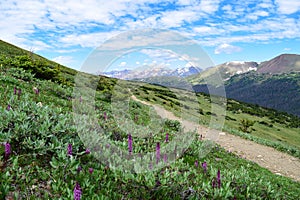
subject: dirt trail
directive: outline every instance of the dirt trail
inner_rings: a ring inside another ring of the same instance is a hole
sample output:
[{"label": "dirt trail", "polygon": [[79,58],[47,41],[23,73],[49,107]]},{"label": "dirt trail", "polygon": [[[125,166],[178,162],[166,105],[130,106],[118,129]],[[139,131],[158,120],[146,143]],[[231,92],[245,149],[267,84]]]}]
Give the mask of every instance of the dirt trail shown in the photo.
[{"label": "dirt trail", "polygon": [[[229,134],[219,131],[219,136],[216,142],[221,145],[225,149],[234,153],[245,159],[252,161],[278,175],[282,175],[293,179],[300,182],[300,161],[299,159],[282,152],[278,151],[273,148],[267,146],[261,145],[252,141],[247,140],[234,135]],[[181,119],[175,116],[173,113],[166,110],[160,106],[149,103],[138,99],[134,96],[130,97],[134,100],[153,107],[157,113],[159,115],[163,118],[169,118],[167,119],[177,120],[181,122],[186,131],[194,130],[196,129],[199,134],[201,133],[205,138],[205,136],[209,129],[193,122]]]}]

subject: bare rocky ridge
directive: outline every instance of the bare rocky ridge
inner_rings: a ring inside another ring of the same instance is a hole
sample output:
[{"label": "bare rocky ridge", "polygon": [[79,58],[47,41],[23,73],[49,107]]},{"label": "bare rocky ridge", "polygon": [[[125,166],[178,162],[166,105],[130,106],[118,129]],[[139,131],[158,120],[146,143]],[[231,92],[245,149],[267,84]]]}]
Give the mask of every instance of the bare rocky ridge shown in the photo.
[{"label": "bare rocky ridge", "polygon": [[300,71],[300,55],[292,54],[283,54],[281,55],[276,57],[268,61],[262,62],[259,66],[257,72],[262,73],[272,73],[270,74],[286,73]]},{"label": "bare rocky ridge", "polygon": [[[219,138],[215,141],[228,151],[232,152],[241,157],[242,158],[252,161],[278,175],[289,177],[297,181],[300,181],[300,161],[299,159],[285,153],[276,150],[270,147],[266,146],[229,134],[219,131]],[[167,119],[177,120],[181,122],[186,131],[190,131],[197,130],[197,132],[205,137],[209,129],[208,128],[192,122],[178,118],[173,113],[166,110],[160,106],[151,104],[147,102],[138,99],[134,96],[130,97],[136,101],[138,101],[146,105],[153,106],[157,113],[159,115],[163,118],[169,118]]]}]

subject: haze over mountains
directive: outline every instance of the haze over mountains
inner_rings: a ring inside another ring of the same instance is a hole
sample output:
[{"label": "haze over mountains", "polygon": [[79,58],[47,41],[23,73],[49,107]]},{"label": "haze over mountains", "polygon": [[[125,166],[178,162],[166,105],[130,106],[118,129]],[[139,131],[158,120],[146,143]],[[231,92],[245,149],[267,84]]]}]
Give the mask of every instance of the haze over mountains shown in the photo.
[{"label": "haze over mountains", "polygon": [[[243,102],[250,103],[290,113],[295,115],[300,116],[300,55],[292,54],[284,54],[267,61],[257,64],[256,70],[249,70],[244,73],[239,73],[241,68],[246,64],[241,63],[238,68],[233,65],[228,69],[228,66],[225,64],[217,66],[224,80],[226,95],[229,98],[235,99]],[[215,73],[214,68],[207,70],[200,74],[187,78],[190,82],[199,84],[194,84],[193,89],[197,92],[209,93],[209,92],[203,78],[204,77],[210,76]],[[222,88],[219,86],[215,86],[215,91]],[[229,74],[233,74],[230,77]]]},{"label": "haze over mountains", "polygon": [[[300,55],[294,54],[283,54],[262,63],[239,61],[228,62],[202,71],[197,67],[191,67],[172,70],[164,68],[143,70],[111,72],[110,76],[114,75],[117,78],[128,79],[142,81],[165,86],[191,90],[199,92],[209,93],[205,80],[208,77],[219,71],[224,82],[226,93],[226,97],[238,100],[243,102],[250,103],[290,113],[300,117]],[[76,73],[73,69],[67,68],[51,61],[47,61],[48,65],[47,70],[52,73],[55,66],[60,68],[67,75],[62,79],[58,73],[56,79],[60,82],[71,81]],[[10,56],[25,54],[31,55],[32,53],[0,40],[0,51]],[[34,59],[43,57],[33,54]],[[214,86],[216,92],[220,87]],[[44,69],[40,69],[42,74]]]},{"label": "haze over mountains", "polygon": [[[190,67],[172,70],[167,68],[158,67],[136,70],[129,70],[115,71],[104,73],[104,75],[111,77],[129,80],[135,80],[164,86],[190,90],[197,92],[211,93],[207,90],[206,80],[212,77],[217,73],[220,74],[225,86],[226,96],[243,102],[250,103],[290,113],[300,117],[300,55],[294,54],[282,54],[272,59],[260,63],[252,61],[251,62],[243,61],[234,61],[228,62],[212,67],[208,68],[203,71],[196,67]],[[214,85],[213,87],[216,92],[221,89],[221,85]]]},{"label": "haze over mountains", "polygon": [[125,80],[140,79],[145,79],[145,78],[162,76],[171,77],[177,77],[184,78],[189,76],[192,75],[200,73],[202,71],[200,68],[192,66],[188,67],[174,69],[158,66],[154,67],[150,66],[144,66],[137,69],[129,70],[130,69],[119,70],[115,70],[101,73],[101,74],[106,76]]}]

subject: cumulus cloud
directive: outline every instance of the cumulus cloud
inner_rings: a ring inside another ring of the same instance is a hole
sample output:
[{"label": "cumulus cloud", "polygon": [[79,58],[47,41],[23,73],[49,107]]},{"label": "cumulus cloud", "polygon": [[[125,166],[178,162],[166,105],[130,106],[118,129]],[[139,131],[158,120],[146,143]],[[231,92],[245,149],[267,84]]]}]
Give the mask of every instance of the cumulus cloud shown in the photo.
[{"label": "cumulus cloud", "polygon": [[296,12],[300,10],[300,1],[298,0],[275,0],[276,3],[278,7],[279,12],[283,14],[291,14]]},{"label": "cumulus cloud", "polygon": [[63,65],[67,66],[73,63],[74,61],[73,57],[71,56],[60,56],[56,57],[52,59],[53,61]]},{"label": "cumulus cloud", "polygon": [[[297,17],[290,15],[300,11],[300,0],[256,0],[242,1],[200,0],[180,0],[168,2],[160,0],[141,0],[137,1],[123,0],[106,1],[102,0],[88,0],[84,1],[64,0],[64,4],[59,0],[50,0],[38,1],[34,0],[20,1],[13,1],[5,0],[0,2],[0,27],[0,35],[1,39],[12,43],[28,50],[33,49],[34,51],[49,50],[61,53],[78,51],[83,48],[88,49],[97,47],[114,36],[129,30],[139,30],[148,28],[161,29],[170,29],[178,31],[182,34],[198,41],[205,46],[213,46],[216,53],[227,53],[241,51],[240,47],[229,45],[240,42],[266,42],[276,39],[280,40],[300,38],[300,23]],[[169,45],[170,38],[178,43],[184,43],[185,41],[176,40],[175,36],[167,32],[158,33],[152,37],[140,35],[135,41],[125,38],[106,44],[107,49],[128,48],[138,45],[145,46],[151,44]]]},{"label": "cumulus cloud", "polygon": [[231,45],[229,44],[228,44],[225,43],[220,45],[215,49],[214,53],[217,54],[223,53],[230,54],[237,52],[240,52],[242,49],[240,47]]},{"label": "cumulus cloud", "polygon": [[123,67],[127,65],[127,63],[126,62],[122,62],[118,65],[121,67]]}]

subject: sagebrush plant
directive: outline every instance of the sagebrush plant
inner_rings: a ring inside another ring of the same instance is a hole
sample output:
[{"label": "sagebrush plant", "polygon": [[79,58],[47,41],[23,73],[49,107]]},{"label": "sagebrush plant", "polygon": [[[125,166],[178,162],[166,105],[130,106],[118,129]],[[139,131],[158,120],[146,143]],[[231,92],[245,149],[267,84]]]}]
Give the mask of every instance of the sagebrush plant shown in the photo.
[{"label": "sagebrush plant", "polygon": [[[168,163],[168,157],[162,154],[161,150],[173,140],[175,135],[182,127],[178,121],[166,120],[160,132],[153,133],[151,137],[143,138],[133,137],[129,138],[130,133],[120,129],[112,113],[109,102],[103,93],[97,92],[95,109],[99,119],[99,123],[104,129],[112,144],[117,145],[126,152],[139,153],[155,152],[153,165],[146,173],[125,173],[111,168],[109,162],[101,162],[95,158],[93,149],[88,149],[81,141],[72,119],[72,101],[82,101],[86,99],[73,96],[71,88],[46,80],[38,80],[30,73],[22,69],[2,67],[0,75],[0,145],[0,199],[10,198],[21,199],[184,199],[297,199],[300,192],[300,184],[284,177],[277,176],[253,163],[239,158],[214,144],[211,152],[204,157],[199,154],[207,145],[207,141],[200,141],[195,138],[189,138],[194,141],[174,163]],[[127,117],[132,119],[137,124],[145,123],[149,125],[149,107],[136,103],[130,103],[131,107]],[[150,170],[154,167],[156,159],[170,164],[155,171]],[[33,87],[38,89],[38,94]],[[6,109],[9,104],[11,109]]]}]

